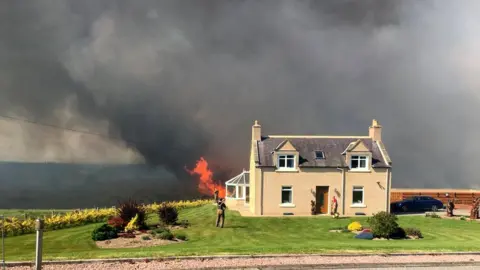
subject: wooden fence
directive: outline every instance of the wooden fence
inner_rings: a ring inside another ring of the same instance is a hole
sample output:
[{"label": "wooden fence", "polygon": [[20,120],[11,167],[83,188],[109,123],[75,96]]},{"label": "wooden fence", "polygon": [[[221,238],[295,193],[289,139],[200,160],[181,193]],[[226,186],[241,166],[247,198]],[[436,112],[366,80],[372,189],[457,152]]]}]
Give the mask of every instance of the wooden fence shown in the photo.
[{"label": "wooden fence", "polygon": [[448,203],[448,199],[453,199],[455,204],[462,205],[471,206],[474,199],[480,197],[480,190],[473,190],[437,189],[391,189],[391,202],[398,201],[411,196],[429,196],[438,199],[444,203]]}]

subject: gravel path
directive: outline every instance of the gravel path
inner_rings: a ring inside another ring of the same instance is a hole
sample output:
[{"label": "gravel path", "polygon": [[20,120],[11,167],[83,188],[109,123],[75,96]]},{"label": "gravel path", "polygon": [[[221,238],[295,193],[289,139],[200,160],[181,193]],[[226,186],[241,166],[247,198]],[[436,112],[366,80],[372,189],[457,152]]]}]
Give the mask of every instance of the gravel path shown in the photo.
[{"label": "gravel path", "polygon": [[[245,267],[266,266],[297,265],[339,264],[368,263],[402,263],[447,262],[451,263],[456,262],[480,262],[480,255],[439,255],[435,256],[427,255],[419,255],[417,256],[341,256],[336,257],[318,256],[281,257],[267,258],[236,258],[196,259],[170,260],[161,261],[159,260],[140,262],[106,263],[91,263],[75,264],[53,265],[44,265],[43,269],[48,270],[54,270],[58,269],[69,270],[77,269],[88,270],[96,269],[109,270],[134,269],[189,269],[212,268],[218,267],[225,268]],[[13,267],[8,267],[9,270],[22,270],[33,269],[28,266],[17,266]]]}]

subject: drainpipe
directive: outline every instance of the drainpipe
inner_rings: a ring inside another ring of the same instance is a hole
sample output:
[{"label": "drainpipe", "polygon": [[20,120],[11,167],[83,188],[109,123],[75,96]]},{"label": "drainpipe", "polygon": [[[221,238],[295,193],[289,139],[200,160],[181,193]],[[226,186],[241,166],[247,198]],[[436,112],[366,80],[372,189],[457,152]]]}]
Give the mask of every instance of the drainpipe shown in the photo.
[{"label": "drainpipe", "polygon": [[387,168],[386,173],[386,206],[386,212],[389,213],[390,213],[390,170],[391,169]]},{"label": "drainpipe", "polygon": [[345,169],[337,167],[336,169],[341,171],[342,173],[342,215],[345,215]]}]

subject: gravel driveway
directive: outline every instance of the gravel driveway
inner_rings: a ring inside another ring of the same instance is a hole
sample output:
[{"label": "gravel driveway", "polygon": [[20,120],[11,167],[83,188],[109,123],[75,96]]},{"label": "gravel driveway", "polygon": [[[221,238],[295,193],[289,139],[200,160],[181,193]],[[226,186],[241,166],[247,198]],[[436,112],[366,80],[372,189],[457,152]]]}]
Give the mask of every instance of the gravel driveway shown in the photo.
[{"label": "gravel driveway", "polygon": [[[43,269],[47,270],[62,269],[68,270],[79,269],[85,270],[96,269],[108,270],[131,269],[182,269],[221,268],[234,269],[237,267],[276,266],[295,265],[332,265],[333,268],[335,264],[364,264],[377,263],[381,264],[396,263],[417,263],[434,262],[438,263],[445,262],[451,263],[456,262],[480,262],[480,255],[439,255],[433,256],[429,255],[389,256],[333,256],[335,257],[325,256],[313,255],[311,256],[279,257],[261,258],[237,258],[193,259],[171,260],[160,261],[162,260],[135,262],[128,262],[116,263],[112,262],[106,263],[93,263],[54,265],[44,265]],[[33,269],[28,266],[17,266],[13,267],[8,267],[9,270],[22,270]]]}]

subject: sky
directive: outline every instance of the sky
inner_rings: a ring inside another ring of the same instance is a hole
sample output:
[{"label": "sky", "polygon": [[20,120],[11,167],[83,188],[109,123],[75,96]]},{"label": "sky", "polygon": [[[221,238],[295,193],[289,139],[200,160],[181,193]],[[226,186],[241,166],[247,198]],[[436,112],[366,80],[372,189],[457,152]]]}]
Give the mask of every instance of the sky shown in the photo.
[{"label": "sky", "polygon": [[372,119],[377,119],[383,126],[383,139],[393,162],[393,187],[479,188],[475,163],[480,157],[479,101],[480,33],[479,1],[380,0],[292,1],[273,0],[149,1],[42,0],[38,1],[1,1],[0,7],[0,115],[82,131],[83,133],[6,119],[0,119],[0,160],[27,162],[104,163],[143,163],[164,168],[168,177],[183,181],[193,181],[184,168],[193,166],[202,155],[224,179],[248,166],[249,141],[254,120],[259,120],[265,134],[300,134],[367,135]]}]

